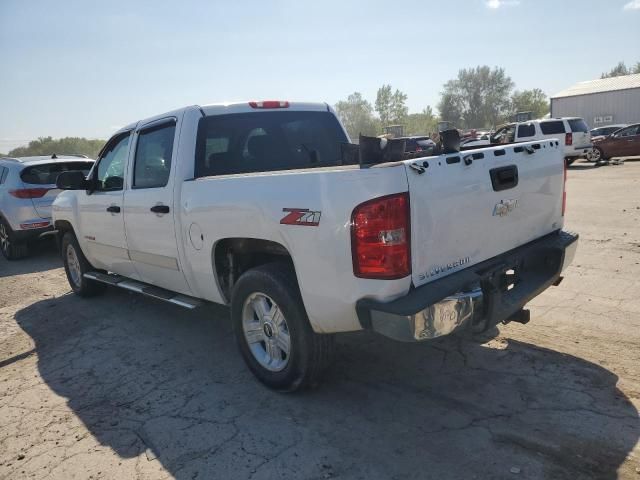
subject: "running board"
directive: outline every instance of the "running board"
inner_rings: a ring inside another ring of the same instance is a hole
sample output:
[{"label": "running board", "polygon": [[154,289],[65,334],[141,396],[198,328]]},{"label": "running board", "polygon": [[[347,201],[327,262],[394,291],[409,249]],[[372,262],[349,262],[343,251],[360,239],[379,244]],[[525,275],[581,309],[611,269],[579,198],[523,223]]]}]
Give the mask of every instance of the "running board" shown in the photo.
[{"label": "running board", "polygon": [[84,274],[84,278],[110,285],[141,294],[170,303],[189,309],[194,309],[204,304],[201,300],[188,296],[176,293],[171,291],[134,280],[115,274],[106,274],[98,272],[88,272]]}]

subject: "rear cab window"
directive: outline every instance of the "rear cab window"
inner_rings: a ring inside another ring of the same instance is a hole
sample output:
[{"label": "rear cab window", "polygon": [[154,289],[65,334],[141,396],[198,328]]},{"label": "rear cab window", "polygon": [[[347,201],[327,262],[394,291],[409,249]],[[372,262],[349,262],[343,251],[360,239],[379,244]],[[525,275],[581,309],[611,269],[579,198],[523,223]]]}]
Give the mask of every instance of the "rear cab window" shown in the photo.
[{"label": "rear cab window", "polygon": [[540,127],[543,134],[548,135],[558,134],[562,134],[566,133],[563,121],[561,120],[557,120],[555,121],[548,121],[540,122]]},{"label": "rear cab window", "polygon": [[81,161],[76,162],[63,162],[40,164],[26,167],[22,171],[20,175],[21,180],[26,184],[49,185],[55,184],[59,174],[68,171],[82,171],[86,177],[93,165],[93,162]]},{"label": "rear cab window", "polygon": [[572,132],[580,132],[587,133],[589,130],[587,125],[583,119],[579,118],[580,119],[569,119],[568,121],[570,128]]},{"label": "rear cab window", "polygon": [[268,112],[244,113],[208,116],[200,119],[196,146],[195,177],[322,167],[339,165],[340,161],[341,144],[349,142],[338,121],[332,113],[323,111],[272,111]]}]

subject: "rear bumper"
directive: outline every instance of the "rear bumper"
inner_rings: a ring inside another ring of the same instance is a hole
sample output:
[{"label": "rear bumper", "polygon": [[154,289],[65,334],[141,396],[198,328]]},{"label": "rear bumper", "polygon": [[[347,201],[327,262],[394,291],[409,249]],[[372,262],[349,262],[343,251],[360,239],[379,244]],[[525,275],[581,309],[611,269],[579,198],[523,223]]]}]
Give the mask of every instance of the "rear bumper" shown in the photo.
[{"label": "rear bumper", "polygon": [[22,242],[35,239],[44,236],[48,235],[53,234],[54,230],[53,226],[50,222],[49,225],[45,227],[37,228],[32,228],[17,230],[13,230],[13,236],[16,241]]},{"label": "rear bumper", "polygon": [[372,330],[400,341],[420,341],[439,337],[464,328],[483,330],[513,317],[531,300],[550,286],[559,282],[561,273],[572,261],[578,244],[578,235],[564,231],[558,231],[510,251],[415,289],[405,296],[388,303],[370,299],[361,299],[356,306],[359,320],[363,328]]},{"label": "rear bumper", "polygon": [[586,144],[588,145],[576,146],[570,151],[567,151],[565,155],[566,158],[577,158],[584,157],[590,153],[593,148],[593,144]]}]

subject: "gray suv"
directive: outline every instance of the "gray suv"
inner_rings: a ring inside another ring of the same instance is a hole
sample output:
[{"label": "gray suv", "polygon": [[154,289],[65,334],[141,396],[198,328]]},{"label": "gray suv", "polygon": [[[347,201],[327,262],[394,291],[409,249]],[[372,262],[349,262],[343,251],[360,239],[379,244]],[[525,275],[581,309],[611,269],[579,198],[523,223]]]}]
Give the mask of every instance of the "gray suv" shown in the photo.
[{"label": "gray suv", "polygon": [[12,260],[24,257],[28,252],[28,242],[40,237],[53,229],[51,222],[51,205],[59,192],[55,185],[57,177],[62,171],[79,170],[87,174],[95,161],[79,155],[47,156],[12,158],[0,158],[0,251],[5,258]]}]

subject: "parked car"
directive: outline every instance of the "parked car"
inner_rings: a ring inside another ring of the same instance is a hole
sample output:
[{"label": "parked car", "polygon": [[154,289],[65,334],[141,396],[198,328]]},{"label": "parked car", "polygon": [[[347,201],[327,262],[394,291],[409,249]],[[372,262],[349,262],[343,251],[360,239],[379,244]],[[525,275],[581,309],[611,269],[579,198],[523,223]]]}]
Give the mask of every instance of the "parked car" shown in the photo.
[{"label": "parked car", "polygon": [[491,138],[491,143],[510,143],[557,138],[563,147],[565,160],[569,166],[578,158],[585,157],[592,149],[591,137],[587,126],[582,118],[574,117],[554,118],[517,123],[511,123],[498,127]]},{"label": "parked car", "polygon": [[434,141],[430,137],[426,136],[409,136],[405,137],[398,137],[397,139],[401,140],[405,140],[405,152],[410,153],[415,153],[428,155],[432,153],[436,145]]},{"label": "parked car", "polygon": [[258,379],[273,389],[290,391],[314,384],[330,360],[335,333],[369,329],[398,340],[422,342],[466,328],[481,332],[500,322],[529,321],[523,305],[558,281],[563,269],[570,263],[577,246],[577,235],[563,232],[565,200],[565,172],[562,149],[555,141],[535,142],[473,150],[467,152],[382,163],[343,164],[339,151],[350,139],[328,104],[267,101],[184,108],[136,122],[117,132],[106,144],[88,177],[79,172],[65,172],[58,177],[58,187],[68,189],[54,200],[53,215],[67,277],[73,291],[80,296],[96,295],[109,284],[191,309],[206,301],[230,305],[236,340],[245,362]]},{"label": "parked car", "polygon": [[593,153],[589,159],[596,162],[607,160],[613,157],[627,157],[640,156],[640,124],[634,124],[616,131],[605,137],[600,137],[594,140]]},{"label": "parked car", "polygon": [[77,155],[57,156],[56,155],[18,158],[0,158],[0,251],[4,257],[10,260],[18,259],[27,255],[29,241],[37,238],[54,229],[51,222],[51,204],[60,190],[55,185],[59,173],[72,170],[79,170],[87,174],[93,165],[93,160]]},{"label": "parked car", "polygon": [[590,131],[591,136],[592,140],[598,137],[603,136],[607,136],[616,131],[627,126],[626,124],[620,124],[616,125],[612,125],[595,128]]}]

